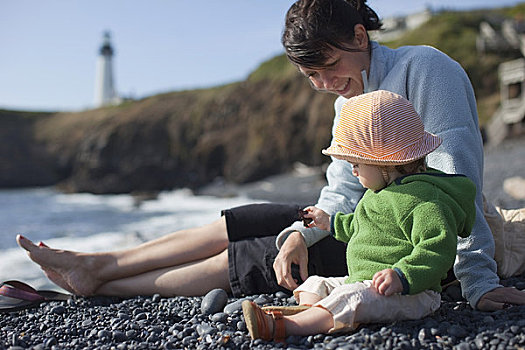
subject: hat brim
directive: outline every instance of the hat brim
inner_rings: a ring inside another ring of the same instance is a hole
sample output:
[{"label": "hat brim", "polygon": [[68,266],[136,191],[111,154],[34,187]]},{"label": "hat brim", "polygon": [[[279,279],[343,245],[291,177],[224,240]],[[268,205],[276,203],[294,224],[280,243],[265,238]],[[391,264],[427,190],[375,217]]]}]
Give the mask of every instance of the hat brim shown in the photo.
[{"label": "hat brim", "polygon": [[330,156],[353,163],[375,165],[382,166],[407,164],[422,158],[438,148],[441,143],[441,138],[431,133],[425,132],[422,138],[417,142],[391,154],[378,157],[371,154],[366,154],[337,143],[333,143],[330,147],[321,151],[325,155]]}]

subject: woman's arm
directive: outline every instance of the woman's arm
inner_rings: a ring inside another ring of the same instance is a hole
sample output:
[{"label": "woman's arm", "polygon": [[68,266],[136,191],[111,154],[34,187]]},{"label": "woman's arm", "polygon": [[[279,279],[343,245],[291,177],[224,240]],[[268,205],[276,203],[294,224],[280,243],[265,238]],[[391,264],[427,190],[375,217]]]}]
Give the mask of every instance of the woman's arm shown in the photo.
[{"label": "woman's arm", "polygon": [[483,159],[483,146],[478,121],[475,96],[468,77],[460,65],[444,54],[429,48],[422,48],[419,59],[411,61],[407,76],[407,96],[421,116],[426,130],[440,136],[443,140],[442,145],[427,157],[429,166],[445,172],[463,174],[470,178],[476,184],[476,221],[471,235],[467,238],[460,238],[458,242],[457,259],[454,268],[455,273],[462,286],[463,295],[474,308],[482,296],[495,288],[501,287],[496,272],[496,264],[493,258],[494,246],[492,235],[483,214],[482,195]]}]

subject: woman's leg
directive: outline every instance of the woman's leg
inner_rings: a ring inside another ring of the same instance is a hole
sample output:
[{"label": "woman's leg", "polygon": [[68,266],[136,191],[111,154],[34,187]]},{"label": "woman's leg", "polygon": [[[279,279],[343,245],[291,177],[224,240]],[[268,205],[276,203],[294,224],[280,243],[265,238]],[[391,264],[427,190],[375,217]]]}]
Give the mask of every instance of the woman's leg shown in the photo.
[{"label": "woman's leg", "polygon": [[166,297],[170,297],[178,295],[189,296],[201,296],[215,288],[221,288],[230,293],[230,287],[228,271],[228,254],[226,249],[224,251],[212,257],[197,261],[181,265],[169,267],[151,271],[125,278],[111,281],[103,284],[96,290],[95,294],[100,295],[128,296],[143,295],[152,295],[156,293]]},{"label": "woman's leg", "polygon": [[20,236],[17,237],[18,244],[27,251],[30,258],[41,266],[51,280],[60,286],[76,294],[83,295],[92,295],[105,283],[115,280],[119,280],[157,270],[182,265],[199,260],[205,260],[226,250],[228,245],[228,237],[225,220],[222,216],[220,219],[211,224],[196,228],[179,231],[145,243],[133,248],[120,251],[97,253],[84,253],[52,249],[45,246],[37,246],[27,239]]}]

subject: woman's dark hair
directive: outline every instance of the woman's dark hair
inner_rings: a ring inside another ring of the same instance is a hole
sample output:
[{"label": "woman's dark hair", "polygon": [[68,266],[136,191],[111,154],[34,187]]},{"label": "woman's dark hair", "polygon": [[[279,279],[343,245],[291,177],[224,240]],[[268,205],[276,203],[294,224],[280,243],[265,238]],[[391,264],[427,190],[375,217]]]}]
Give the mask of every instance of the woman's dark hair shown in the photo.
[{"label": "woman's dark hair", "polygon": [[367,31],[380,29],[382,25],[377,13],[365,4],[367,0],[299,0],[291,6],[286,15],[285,26],[282,36],[282,41],[286,54],[290,61],[298,65],[310,68],[318,68],[323,66],[329,57],[327,53],[333,47],[347,51],[357,51],[347,46],[355,37],[354,28],[356,24],[362,24]]}]

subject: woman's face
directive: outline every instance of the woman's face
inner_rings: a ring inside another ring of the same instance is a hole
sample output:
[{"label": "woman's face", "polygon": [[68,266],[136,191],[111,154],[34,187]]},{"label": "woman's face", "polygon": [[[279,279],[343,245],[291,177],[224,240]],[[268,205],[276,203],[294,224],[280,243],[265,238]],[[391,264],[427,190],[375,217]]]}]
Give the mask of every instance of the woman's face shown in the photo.
[{"label": "woman's face", "polygon": [[368,76],[370,65],[369,40],[367,32],[365,28],[361,23],[354,26],[354,38],[352,42],[348,44],[349,48],[356,51],[347,51],[335,48],[332,48],[330,52],[327,52],[329,58],[322,67],[314,69],[299,66],[299,70],[308,78],[314,89],[333,93],[348,98],[363,94],[364,88],[362,73],[363,69]]},{"label": "woman's face", "polygon": [[329,92],[348,98],[362,94],[364,91],[363,79],[361,73],[364,69],[368,75],[370,63],[370,57],[368,51],[362,52],[351,52],[333,48],[330,54],[330,58],[323,68],[315,69],[311,69],[303,67],[298,68],[309,80],[315,90]]}]

